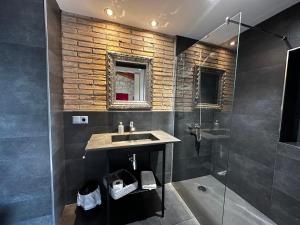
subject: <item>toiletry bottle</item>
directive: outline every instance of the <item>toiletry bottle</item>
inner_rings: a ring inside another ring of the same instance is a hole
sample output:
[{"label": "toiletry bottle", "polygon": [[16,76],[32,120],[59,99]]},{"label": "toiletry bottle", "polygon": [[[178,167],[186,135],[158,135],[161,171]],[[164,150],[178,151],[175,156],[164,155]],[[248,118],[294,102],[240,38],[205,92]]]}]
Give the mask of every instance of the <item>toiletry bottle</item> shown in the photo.
[{"label": "toiletry bottle", "polygon": [[120,122],[118,126],[118,132],[119,134],[123,134],[124,132],[124,126],[122,122]]},{"label": "toiletry bottle", "polygon": [[213,129],[215,130],[219,129],[220,124],[218,120],[217,119],[214,123],[214,125]]}]

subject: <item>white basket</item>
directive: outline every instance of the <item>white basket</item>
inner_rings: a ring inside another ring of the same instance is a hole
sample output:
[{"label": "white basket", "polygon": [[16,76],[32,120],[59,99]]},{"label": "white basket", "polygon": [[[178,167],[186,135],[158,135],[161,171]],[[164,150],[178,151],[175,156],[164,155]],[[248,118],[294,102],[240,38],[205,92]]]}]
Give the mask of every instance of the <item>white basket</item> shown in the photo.
[{"label": "white basket", "polygon": [[[119,199],[132,192],[138,189],[138,182],[136,178],[130,173],[127,170],[124,169],[120,170],[119,170],[107,176],[116,176],[120,179],[122,179],[122,178],[118,176],[121,172],[125,172],[129,174],[127,175],[130,175],[134,181],[133,183],[129,184],[124,184],[123,188],[119,189],[113,189],[110,184],[109,187],[109,192],[112,198],[115,200]],[[106,188],[107,188],[107,177],[104,177],[103,179],[103,183]]]}]

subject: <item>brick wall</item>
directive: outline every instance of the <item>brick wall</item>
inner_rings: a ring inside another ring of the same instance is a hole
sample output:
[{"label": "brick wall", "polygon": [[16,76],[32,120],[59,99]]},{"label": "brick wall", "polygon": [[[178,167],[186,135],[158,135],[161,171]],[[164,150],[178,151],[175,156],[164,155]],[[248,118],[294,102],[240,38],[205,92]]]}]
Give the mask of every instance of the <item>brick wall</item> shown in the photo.
[{"label": "brick wall", "polygon": [[173,78],[175,38],[168,36],[113,23],[63,12],[62,15],[62,42],[64,86],[64,110],[67,111],[106,111],[106,72],[105,63],[107,51],[112,51],[150,57],[153,57],[153,110],[162,111],[170,111],[173,107]]},{"label": "brick wall", "polygon": [[229,50],[223,48],[217,47],[208,46],[198,42],[189,48],[181,54],[178,58],[176,72],[177,79],[176,80],[176,92],[175,107],[176,111],[192,111],[193,105],[193,97],[192,99],[193,91],[193,73],[195,65],[200,65],[206,67],[210,67],[227,71],[226,72],[223,79],[222,98],[222,111],[230,111],[232,106],[233,93],[234,89],[235,63],[235,53]]}]

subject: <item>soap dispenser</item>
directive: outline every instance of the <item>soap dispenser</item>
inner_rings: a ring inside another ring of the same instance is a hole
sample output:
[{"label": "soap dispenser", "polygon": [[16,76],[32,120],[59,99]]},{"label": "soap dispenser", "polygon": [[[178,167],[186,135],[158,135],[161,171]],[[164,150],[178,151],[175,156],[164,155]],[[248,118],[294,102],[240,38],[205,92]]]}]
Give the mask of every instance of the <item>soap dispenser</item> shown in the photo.
[{"label": "soap dispenser", "polygon": [[124,132],[124,126],[122,122],[120,122],[118,126],[118,132],[119,134],[123,134]]}]

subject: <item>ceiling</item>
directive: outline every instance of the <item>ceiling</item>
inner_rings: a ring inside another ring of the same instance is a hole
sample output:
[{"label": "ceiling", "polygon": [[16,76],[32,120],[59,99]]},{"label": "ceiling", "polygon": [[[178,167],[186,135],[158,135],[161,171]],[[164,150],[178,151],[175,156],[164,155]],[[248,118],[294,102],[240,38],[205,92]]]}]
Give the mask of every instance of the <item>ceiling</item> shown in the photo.
[{"label": "ceiling", "polygon": [[[233,16],[242,11],[242,22],[252,25],[255,25],[276,14],[281,11],[300,1],[298,0],[56,0],[62,10],[86,16],[107,20],[131,26],[149,30],[153,29],[157,32],[173,35],[178,35],[197,39],[201,38],[224,22],[227,16]],[[108,17],[103,10],[106,8],[111,8],[114,12],[114,17]],[[149,23],[154,19],[158,21],[158,27],[154,29]]]}]

